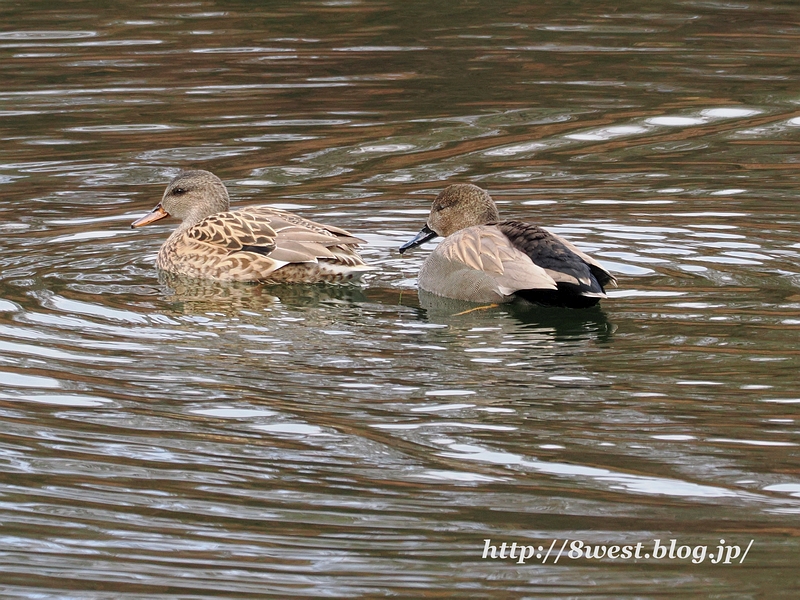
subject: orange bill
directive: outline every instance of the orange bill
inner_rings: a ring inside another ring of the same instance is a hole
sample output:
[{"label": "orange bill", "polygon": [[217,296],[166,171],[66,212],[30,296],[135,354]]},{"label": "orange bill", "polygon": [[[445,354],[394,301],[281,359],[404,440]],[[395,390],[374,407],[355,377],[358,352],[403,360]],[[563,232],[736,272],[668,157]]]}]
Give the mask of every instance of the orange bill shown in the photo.
[{"label": "orange bill", "polygon": [[130,228],[135,228],[147,225],[170,216],[168,212],[164,210],[160,203],[151,212],[132,223]]}]

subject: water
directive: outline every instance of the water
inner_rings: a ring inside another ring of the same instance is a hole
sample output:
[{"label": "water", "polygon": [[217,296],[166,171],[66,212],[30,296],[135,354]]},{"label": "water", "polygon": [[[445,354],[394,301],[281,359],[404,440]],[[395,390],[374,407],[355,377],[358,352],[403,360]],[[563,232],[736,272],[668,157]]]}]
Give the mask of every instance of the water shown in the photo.
[{"label": "water", "polygon": [[[56,6],[39,2],[2,5],[0,119],[0,422],[0,590],[8,598],[488,597],[793,597],[798,584],[798,332],[800,321],[797,133],[800,122],[796,6],[786,2],[548,2],[540,3],[318,2],[296,3],[195,2],[111,8],[80,0]],[[152,262],[171,225],[131,231],[128,224],[154,206],[171,176],[186,167],[211,169],[227,182],[235,204],[268,203],[349,229],[369,242],[362,255],[379,269],[361,288],[224,286],[160,280]],[[571,239],[609,266],[621,284],[597,310],[573,311],[513,306],[473,311],[416,292],[415,275],[431,244],[400,258],[395,249],[421,227],[433,196],[449,181],[471,181],[491,190],[504,216],[535,221]],[[575,541],[587,547],[641,546],[639,558],[570,558]],[[534,548],[528,560],[491,558],[486,540]],[[719,551],[744,553],[727,564],[712,564]],[[674,540],[673,557],[656,558]]]}]

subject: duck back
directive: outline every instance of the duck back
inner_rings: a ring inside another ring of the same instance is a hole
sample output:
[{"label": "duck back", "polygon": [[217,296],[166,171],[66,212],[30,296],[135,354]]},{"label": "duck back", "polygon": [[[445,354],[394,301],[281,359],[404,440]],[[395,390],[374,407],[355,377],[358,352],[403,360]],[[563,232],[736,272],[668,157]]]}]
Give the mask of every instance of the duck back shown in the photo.
[{"label": "duck back", "polygon": [[557,290],[537,289],[517,290],[516,295],[533,302],[541,304],[577,308],[583,308],[595,305],[600,299],[605,297],[604,285],[613,281],[613,277],[595,261],[579,250],[568,241],[537,226],[523,222],[510,220],[494,224],[509,240],[513,246],[529,257],[532,262],[542,268],[556,282]]}]

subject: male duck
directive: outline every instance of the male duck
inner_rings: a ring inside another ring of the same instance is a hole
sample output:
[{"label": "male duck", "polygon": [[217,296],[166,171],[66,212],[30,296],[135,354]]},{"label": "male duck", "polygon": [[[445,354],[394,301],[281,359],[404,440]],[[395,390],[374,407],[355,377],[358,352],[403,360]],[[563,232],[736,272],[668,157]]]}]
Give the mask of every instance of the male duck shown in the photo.
[{"label": "male duck", "polygon": [[132,223],[131,228],[141,227],[170,216],[182,219],[181,223],[160,248],[155,265],[162,270],[192,277],[232,281],[252,281],[272,283],[298,283],[341,282],[355,279],[373,268],[366,265],[356,251],[357,245],[364,242],[343,229],[310,221],[291,213],[264,206],[255,206],[229,211],[229,195],[223,182],[212,173],[202,170],[183,171],[169,183],[159,204],[148,214]]},{"label": "male duck", "polygon": [[435,199],[426,225],[418,235],[400,248],[400,254],[437,236],[446,237],[423,262],[417,283],[421,289],[439,296],[466,301],[502,303],[520,297],[539,304],[576,308],[590,307],[606,296],[604,286],[608,284],[616,286],[616,279],[596,261],[568,241],[532,224],[511,220],[501,221],[495,203],[486,191],[472,184],[454,184],[445,188]]}]

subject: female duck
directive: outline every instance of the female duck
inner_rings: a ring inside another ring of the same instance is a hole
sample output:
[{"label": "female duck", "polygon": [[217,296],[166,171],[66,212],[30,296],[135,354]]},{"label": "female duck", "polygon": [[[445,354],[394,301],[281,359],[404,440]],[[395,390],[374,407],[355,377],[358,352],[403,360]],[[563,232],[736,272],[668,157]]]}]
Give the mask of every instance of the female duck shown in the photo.
[{"label": "female duck", "polygon": [[591,307],[607,296],[603,287],[609,284],[616,286],[616,279],[596,261],[568,241],[535,225],[513,220],[501,221],[495,203],[487,192],[472,184],[454,184],[445,188],[435,199],[426,225],[417,236],[399,248],[400,254],[439,235],[445,238],[424,261],[418,277],[419,288],[442,297],[474,302],[510,302],[517,296],[539,304],[577,308]]},{"label": "female duck", "polygon": [[291,213],[264,206],[255,206],[229,211],[229,195],[221,179],[206,170],[191,170],[182,172],[169,183],[161,201],[149,214],[131,224],[134,229],[170,216],[181,219],[181,223],[160,248],[156,263],[157,267],[163,270],[192,277],[232,281],[283,282],[292,283],[341,282],[357,278],[372,268],[366,265],[354,249],[363,242],[343,229],[310,221]]}]

